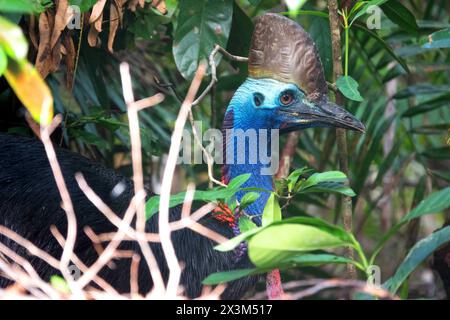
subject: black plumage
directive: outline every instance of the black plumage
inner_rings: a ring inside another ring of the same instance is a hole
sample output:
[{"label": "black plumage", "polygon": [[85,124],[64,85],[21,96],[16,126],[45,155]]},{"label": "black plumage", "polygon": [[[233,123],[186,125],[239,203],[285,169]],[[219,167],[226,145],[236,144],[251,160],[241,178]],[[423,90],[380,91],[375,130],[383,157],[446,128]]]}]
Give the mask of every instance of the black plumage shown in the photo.
[{"label": "black plumage", "polygon": [[[50,226],[54,225],[65,235],[67,224],[66,216],[61,206],[61,199],[42,144],[36,139],[0,134],[0,224],[10,229],[31,241],[37,246],[59,259],[63,250],[50,232]],[[56,148],[57,156],[74,205],[77,221],[77,239],[74,251],[86,265],[92,264],[98,256],[90,240],[83,231],[84,227],[89,226],[98,234],[118,230],[93,205],[79,188],[74,176],[78,172],[82,173],[91,187],[118,215],[123,216],[133,194],[133,185],[129,179],[93,161],[64,149]],[[183,229],[172,233],[172,238],[178,259],[184,263],[181,281],[189,297],[197,297],[202,291],[201,281],[208,275],[214,272],[252,266],[247,256],[236,261],[234,252],[221,253],[213,249],[215,243],[189,229]],[[99,274],[121,293],[130,292],[130,259],[115,260],[115,268],[104,267]],[[44,261],[27,253],[25,249],[1,234],[0,241],[29,260],[44,280],[48,280],[50,276],[59,273]],[[241,298],[248,289],[255,285],[257,278],[252,277],[231,282],[222,297],[234,299]],[[207,216],[200,223],[230,239],[234,233],[227,224]],[[145,262],[142,258],[139,270],[139,285],[142,292],[148,291],[153,286]],[[168,271],[164,261],[164,257],[160,244],[152,243],[151,247],[157,259],[164,277],[167,279]],[[157,214],[146,223],[146,232],[157,232]],[[138,244],[130,241],[125,241],[120,248],[140,252]],[[119,183],[124,183],[125,189],[119,196],[113,196],[111,191]],[[179,219],[181,210],[178,206],[170,211],[170,221]],[[13,283],[0,275],[0,288]]]}]

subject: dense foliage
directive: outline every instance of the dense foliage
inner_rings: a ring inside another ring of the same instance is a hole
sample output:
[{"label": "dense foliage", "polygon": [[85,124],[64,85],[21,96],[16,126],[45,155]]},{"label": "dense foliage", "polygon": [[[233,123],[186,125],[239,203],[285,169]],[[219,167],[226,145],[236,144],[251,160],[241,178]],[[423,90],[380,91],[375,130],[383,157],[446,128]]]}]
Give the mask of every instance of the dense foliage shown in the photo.
[{"label": "dense foliage", "polygon": [[[22,0],[0,2],[0,74],[7,78],[1,82],[0,130],[19,134],[32,135],[19,110],[23,103],[35,119],[39,121],[38,107],[49,93],[36,94],[41,75],[51,89],[55,112],[63,114],[64,122],[55,142],[90,157],[131,176],[129,129],[121,90],[118,66],[120,61],[130,62],[136,96],[142,98],[162,91],[166,96],[164,103],[140,113],[147,184],[157,191],[173,127],[181,101],[200,62],[206,59],[216,43],[232,54],[246,57],[252,32],[252,18],[264,12],[281,12],[300,23],[311,35],[318,47],[330,88],[346,96],[345,107],[366,124],[366,134],[348,133],[349,180],[339,169],[335,130],[315,129],[303,131],[292,161],[293,173],[276,182],[277,189],[270,198],[263,215],[263,227],[258,228],[244,216],[240,220],[242,235],[218,246],[217,250],[232,250],[242,241],[248,241],[249,255],[256,268],[211,275],[204,284],[216,284],[280,267],[284,281],[311,277],[328,278],[345,277],[345,263],[356,265],[359,279],[370,278],[369,266],[380,266],[382,287],[402,297],[443,297],[442,286],[436,276],[429,282],[430,271],[425,262],[434,251],[450,241],[450,225],[439,230],[448,219],[450,203],[450,58],[447,51],[450,46],[450,4],[445,1],[392,0],[340,1],[343,63],[344,76],[333,80],[333,62],[327,2],[322,0],[286,1],[264,0],[168,0],[164,1]],[[216,58],[218,85],[214,91],[194,109],[194,119],[203,121],[203,130],[220,126],[226,106],[232,94],[247,76],[246,64]],[[194,181],[197,186],[196,201],[224,201],[234,210],[233,197],[245,180],[245,176],[238,177],[227,187],[208,188],[207,166],[203,165],[182,165],[174,193],[183,192],[188,181]],[[58,17],[58,12],[66,5],[78,5],[81,11],[80,28],[68,29]],[[353,207],[353,234],[341,228],[340,196],[351,196]],[[147,215],[156,213],[158,200],[156,196],[147,203]],[[354,259],[344,256],[343,247],[351,246],[357,251]],[[173,196],[171,206],[183,203],[185,193]],[[379,13],[379,27],[371,29],[370,20]],[[250,193],[241,209],[258,196]],[[214,176],[220,177],[220,166],[215,166]],[[24,82],[23,74],[37,79]],[[17,27],[22,28],[24,36],[17,36]],[[380,11],[373,12],[371,5],[377,5]],[[205,78],[203,89],[210,80]]]}]

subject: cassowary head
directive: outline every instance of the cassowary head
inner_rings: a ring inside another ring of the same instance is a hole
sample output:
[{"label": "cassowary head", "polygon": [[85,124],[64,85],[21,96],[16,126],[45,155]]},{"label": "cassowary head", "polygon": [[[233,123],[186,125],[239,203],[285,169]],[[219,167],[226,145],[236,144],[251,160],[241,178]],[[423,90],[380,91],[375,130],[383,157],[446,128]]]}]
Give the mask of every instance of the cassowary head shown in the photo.
[{"label": "cassowary head", "polygon": [[234,128],[279,129],[281,133],[312,127],[337,127],[364,132],[364,125],[350,113],[328,100],[328,91],[321,62],[315,44],[303,28],[293,21],[280,15],[268,13],[256,19],[249,55],[249,77],[235,93],[227,111],[232,114]]}]

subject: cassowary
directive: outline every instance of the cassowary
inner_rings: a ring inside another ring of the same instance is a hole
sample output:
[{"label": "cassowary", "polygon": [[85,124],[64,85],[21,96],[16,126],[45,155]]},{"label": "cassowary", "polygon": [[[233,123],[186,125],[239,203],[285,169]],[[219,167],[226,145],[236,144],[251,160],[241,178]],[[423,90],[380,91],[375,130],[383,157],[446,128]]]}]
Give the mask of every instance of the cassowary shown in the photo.
[{"label": "cassowary", "polygon": [[[222,128],[224,133],[229,129],[265,129],[269,131],[276,129],[282,133],[312,127],[340,127],[364,132],[362,123],[343,109],[328,101],[327,86],[316,47],[306,32],[296,23],[284,17],[274,14],[266,14],[256,19],[249,55],[249,77],[237,90],[228,106]],[[61,207],[61,200],[42,143],[34,139],[0,134],[0,224],[25,237],[56,258],[60,257],[62,250],[50,231],[50,226],[55,225],[64,235],[67,227],[66,215]],[[116,231],[115,227],[94,207],[79,188],[74,177],[75,173],[81,172],[91,187],[116,213],[123,215],[133,195],[132,182],[127,178],[81,156],[62,149],[57,149],[57,156],[75,208],[78,228],[75,252],[86,265],[92,264],[98,256],[91,242],[83,230],[88,225],[97,234]],[[203,278],[214,272],[251,267],[251,263],[245,251],[220,252],[213,249],[214,242],[188,229],[172,232],[173,242],[178,259],[184,263],[181,282],[188,297],[197,297],[201,292]],[[236,148],[231,155],[244,157],[242,162],[225,161],[222,169],[224,183],[241,174],[250,173],[250,178],[242,187],[255,187],[269,190],[273,189],[272,175],[260,172],[269,165],[260,161],[250,162],[252,152],[258,152],[261,143],[260,139],[256,144],[243,150]],[[130,292],[130,259],[115,260],[115,268],[106,267],[99,273],[120,292]],[[0,241],[30,261],[43,279],[48,280],[50,276],[59,273],[44,261],[28,255],[25,249],[4,235],[0,235]],[[235,218],[231,212],[232,223],[221,216],[209,215],[200,222],[204,225],[230,239],[240,232]],[[258,281],[253,276],[229,284],[221,298],[238,299]],[[260,197],[245,209],[246,214],[253,217],[257,225],[261,224],[261,215],[269,194],[261,192]],[[142,292],[148,292],[153,285],[146,263],[142,262],[139,268],[139,287]],[[150,244],[163,274],[167,278],[168,271],[160,244]],[[157,232],[157,214],[146,223],[147,232]],[[121,248],[140,252],[138,245],[133,242],[124,242]],[[173,208],[170,213],[170,220],[179,220],[181,208]],[[111,192],[118,183],[125,184],[125,190],[118,195]],[[0,287],[6,287],[15,280],[2,277],[0,272]],[[224,149],[237,143],[228,137],[224,141]],[[241,191],[236,196],[239,202],[245,193]]]}]

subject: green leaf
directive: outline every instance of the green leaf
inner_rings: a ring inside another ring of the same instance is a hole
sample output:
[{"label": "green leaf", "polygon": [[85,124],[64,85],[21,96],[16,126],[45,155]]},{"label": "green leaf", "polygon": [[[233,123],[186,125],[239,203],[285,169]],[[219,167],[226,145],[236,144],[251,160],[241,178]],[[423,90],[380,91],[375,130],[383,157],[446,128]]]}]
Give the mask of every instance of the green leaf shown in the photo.
[{"label": "green leaf", "polygon": [[21,13],[40,13],[46,10],[46,6],[42,5],[45,1],[30,0],[0,0],[0,12]]},{"label": "green leaf", "polygon": [[260,196],[260,194],[256,192],[248,192],[241,198],[240,205],[240,209],[243,210],[257,200]]},{"label": "green leaf", "polygon": [[258,6],[261,2],[263,0],[249,0],[249,3],[253,6]]},{"label": "green leaf", "polygon": [[68,294],[70,293],[70,289],[67,283],[64,278],[61,277],[56,275],[54,275],[50,277],[50,284],[58,291],[63,293]]},{"label": "green leaf", "polygon": [[403,223],[422,216],[424,215],[441,212],[450,206],[450,186],[444,189],[433,193],[425,199],[420,202],[418,206],[417,206],[405,216],[403,218],[400,223]]},{"label": "green leaf", "polygon": [[445,94],[443,95],[438,97],[421,103],[406,110],[401,116],[404,117],[412,117],[421,114],[443,107],[448,107],[450,102],[450,94]]},{"label": "green leaf", "polygon": [[[215,44],[226,47],[231,25],[233,9],[233,0],[227,0],[213,1],[205,0],[184,0],[179,3],[179,14],[174,34],[174,39],[173,52],[176,64],[178,69],[184,78],[188,79],[192,78],[201,60],[207,60]],[[218,57],[216,63],[220,62]]]},{"label": "green leaf", "polygon": [[426,157],[430,159],[435,159],[435,160],[439,159],[441,160],[450,159],[450,146],[445,146],[443,147],[439,147],[426,149],[425,151],[421,153],[424,157]]},{"label": "green leaf", "polygon": [[223,252],[230,251],[234,249],[242,242],[246,240],[262,229],[263,228],[254,228],[242,233],[235,237],[225,242],[214,247],[215,250]]},{"label": "green leaf", "polygon": [[[364,31],[364,33],[370,36],[378,42],[387,52],[393,58],[400,64],[405,71],[409,73],[410,71],[407,64],[406,64],[405,60],[395,53],[395,52],[387,42],[383,39],[375,32],[369,29],[363,24],[358,22],[359,23],[355,23],[355,27]],[[392,71],[395,71],[395,68],[393,68]]]},{"label": "green leaf", "polygon": [[347,177],[343,172],[339,171],[326,171],[328,172],[316,173],[315,173],[308,178],[302,185],[302,190],[318,184],[323,182],[327,182],[331,181],[336,182],[343,182],[347,181]]},{"label": "green leaf", "polygon": [[332,57],[331,36],[329,24],[329,21],[319,17],[311,17],[312,22],[310,28],[308,30],[317,47],[323,66],[326,78],[330,77],[332,73]]},{"label": "green leaf", "polygon": [[302,191],[302,193],[337,193],[352,197],[356,196],[355,192],[348,186],[347,186],[342,183],[327,181],[328,182],[323,182],[311,187],[306,189],[307,190]]},{"label": "green leaf", "polygon": [[[224,187],[215,188],[211,190],[196,190],[194,194],[193,200],[198,201],[212,202],[218,200],[225,200],[229,199],[235,195],[235,193],[239,191],[241,186],[250,178],[250,174],[242,174],[232,179],[226,188]],[[160,196],[154,196],[146,202],[146,219],[148,219],[158,212]],[[175,195],[171,196],[169,203],[170,208],[174,207],[183,203],[187,193],[183,192]]]},{"label": "green leaf", "polygon": [[304,252],[316,250],[335,248],[351,244],[345,241],[333,234],[332,230],[309,225],[289,223],[284,223],[270,226],[252,236],[249,240],[248,247],[249,256],[252,262],[258,267],[269,267],[278,265],[281,261],[299,254],[300,252]]},{"label": "green leaf", "polygon": [[252,175],[248,173],[246,174],[242,174],[234,178],[229,182],[227,187],[231,189],[236,189],[240,188],[250,177]]},{"label": "green leaf", "polygon": [[289,268],[301,266],[317,266],[325,264],[341,264],[354,263],[354,261],[350,259],[332,254],[325,253],[321,254],[312,254],[306,253],[308,254],[301,254],[285,260],[281,263],[283,269],[288,266]]},{"label": "green leaf", "polygon": [[7,67],[7,57],[2,47],[0,45],[0,76],[2,76],[5,71]]},{"label": "green leaf", "polygon": [[275,194],[273,193],[272,192],[268,199],[265,206],[262,217],[262,226],[264,226],[268,225],[273,222],[278,221],[282,219],[280,206]]},{"label": "green leaf", "polygon": [[240,217],[238,222],[239,226],[239,229],[241,233],[246,232],[250,230],[254,229],[258,227],[250,218],[244,215]]},{"label": "green leaf", "polygon": [[291,193],[300,176],[311,171],[311,169],[307,169],[307,167],[303,167],[295,170],[287,177],[288,185],[288,191]]},{"label": "green leaf", "polygon": [[278,264],[282,261],[297,255],[301,252],[345,246],[352,246],[354,242],[353,237],[339,227],[329,224],[321,219],[305,217],[295,217],[276,222],[264,228],[260,228],[256,232],[244,238],[248,239],[249,256],[252,262],[258,267],[272,267]]},{"label": "green leaf", "polygon": [[22,32],[21,28],[19,26],[0,16],[0,45],[3,49],[6,54],[13,59],[19,62],[26,59],[27,54],[28,50],[28,44],[26,39]]},{"label": "green leaf", "polygon": [[424,44],[422,48],[431,49],[446,48],[450,48],[450,28],[446,28],[446,29],[441,30],[429,35],[428,39],[428,43]]},{"label": "green leaf", "polygon": [[450,241],[450,226],[448,226],[435,232],[415,244],[401,264],[397,269],[394,275],[383,284],[382,286],[394,294],[402,284],[417,267],[431,254],[442,245]]},{"label": "green leaf", "polygon": [[210,275],[202,281],[203,286],[204,285],[215,285],[228,282],[242,278],[248,276],[253,275],[259,272],[262,273],[266,272],[264,271],[257,271],[259,270],[254,268],[252,269],[239,269],[230,271],[220,272],[214,273]]},{"label": "green leaf", "polygon": [[[282,270],[291,268],[307,266],[317,266],[325,264],[341,264],[354,263],[354,261],[349,259],[331,254],[301,254],[282,261],[277,267]],[[254,268],[252,269],[241,269],[214,273],[210,275],[201,282],[205,285],[215,285],[232,281],[245,277],[255,275],[266,273],[273,268]]]},{"label": "green leaf", "polygon": [[360,102],[364,100],[364,99],[360,94],[358,90],[358,83],[350,76],[342,76],[337,79],[336,84],[336,85],[341,92],[344,96],[351,100]]},{"label": "green leaf", "polygon": [[[370,0],[372,1],[368,1],[358,2],[354,7],[350,13],[350,21],[351,19],[350,26],[353,24],[354,20],[355,21],[360,17],[366,13],[368,9],[372,6],[380,6],[390,0]],[[352,15],[355,14],[353,18]]]},{"label": "green leaf", "polygon": [[419,34],[419,28],[417,24],[416,20],[413,14],[404,6],[400,2],[396,1],[391,1],[384,3],[381,7],[383,11],[389,19],[400,27],[404,30],[415,35]]},{"label": "green leaf", "polygon": [[69,4],[71,5],[75,5],[79,7],[81,12],[85,12],[89,10],[96,4],[98,0],[69,0]]},{"label": "green leaf", "polygon": [[420,83],[422,84],[413,85],[401,90],[395,94],[393,98],[396,99],[402,99],[407,98],[412,96],[425,95],[437,94],[448,93],[450,92],[450,86],[446,85],[435,85],[427,83]]}]

